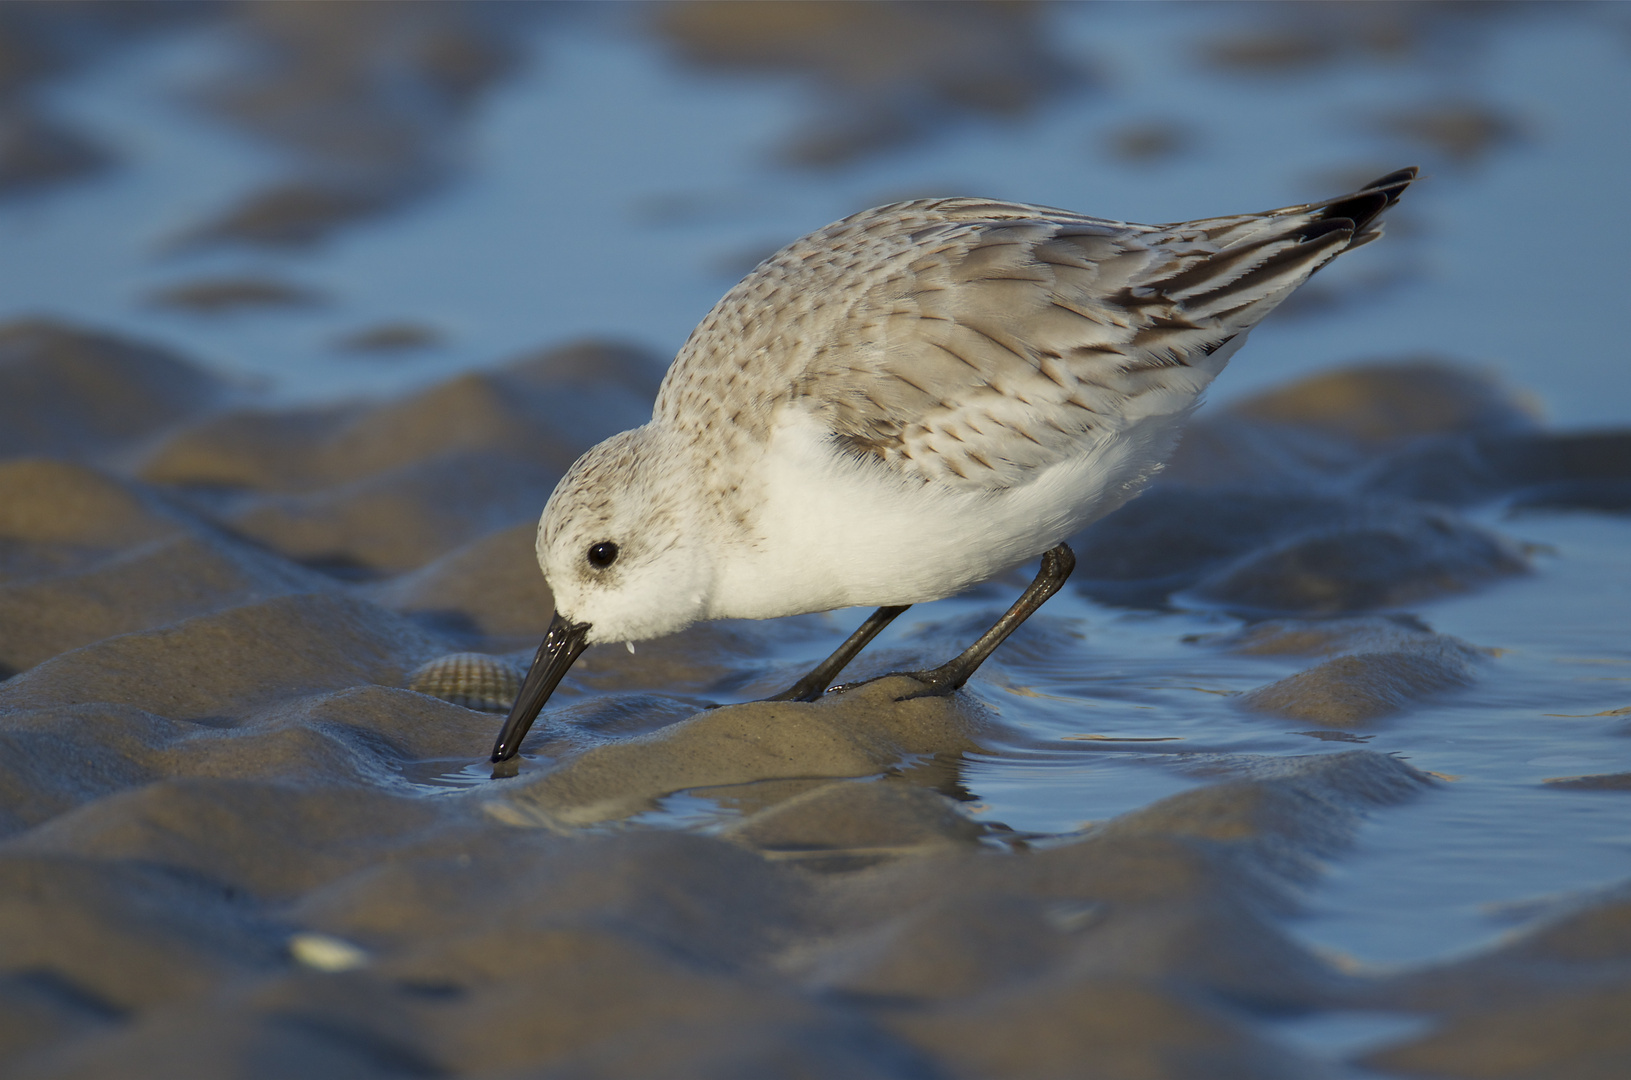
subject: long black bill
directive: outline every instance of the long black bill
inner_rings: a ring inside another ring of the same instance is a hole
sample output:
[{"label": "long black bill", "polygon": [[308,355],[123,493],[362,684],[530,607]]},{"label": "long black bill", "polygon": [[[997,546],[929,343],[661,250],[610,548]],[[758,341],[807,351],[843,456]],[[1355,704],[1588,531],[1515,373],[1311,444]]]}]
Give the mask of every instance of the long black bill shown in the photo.
[{"label": "long black bill", "polygon": [[591,625],[584,623],[572,623],[556,612],[527,674],[513,706],[494,745],[490,761],[498,764],[514,757],[539,713],[571,666],[587,646],[586,637]]}]

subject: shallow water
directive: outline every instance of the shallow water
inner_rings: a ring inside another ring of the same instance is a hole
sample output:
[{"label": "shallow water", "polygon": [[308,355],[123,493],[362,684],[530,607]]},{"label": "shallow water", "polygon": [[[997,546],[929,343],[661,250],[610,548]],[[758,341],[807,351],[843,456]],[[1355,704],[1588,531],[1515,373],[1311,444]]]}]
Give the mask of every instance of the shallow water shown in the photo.
[{"label": "shallow water", "polygon": [[1297,928],[1310,939],[1374,963],[1414,962],[1470,949],[1507,928],[1506,904],[1560,898],[1622,879],[1631,853],[1631,823],[1612,791],[1570,791],[1547,787],[1547,778],[1631,770],[1631,745],[1625,716],[1600,715],[1624,708],[1631,691],[1631,641],[1627,635],[1631,598],[1631,540],[1626,521],[1574,514],[1509,520],[1506,529],[1557,551],[1539,562],[1537,573],[1467,597],[1444,600],[1426,612],[1437,629],[1505,650],[1483,681],[1463,694],[1411,716],[1405,731],[1383,733],[1369,745],[1405,755],[1418,768],[1455,775],[1455,783],[1403,813],[1379,815],[1367,828],[1356,851],[1333,865],[1312,917]]},{"label": "shallow water", "polygon": [[[923,194],[981,193],[1134,220],[1172,220],[1313,199],[1408,162],[1427,167],[1380,242],[1321,276],[1317,303],[1271,317],[1217,385],[1214,406],[1350,361],[1431,353],[1489,369],[1537,400],[1555,429],[1626,427],[1631,387],[1619,322],[1630,217],[1631,141],[1615,135],[1631,108],[1631,30],[1617,4],[1422,17],[1403,46],[1356,50],[1281,71],[1225,71],[1196,59],[1218,36],[1246,32],[1275,13],[1226,5],[1083,5],[1048,9],[1047,38],[1085,77],[1019,118],[941,116],[922,139],[822,170],[776,163],[773,151],[811,118],[818,79],[697,70],[631,12],[581,9],[525,23],[514,32],[524,61],[470,111],[454,180],[386,216],[340,229],[313,247],[174,247],[174,237],[284,171],[285,153],[200,112],[185,98],[238,61],[241,44],[221,25],[191,23],[123,48],[44,89],[47,106],[118,154],[114,170],[0,202],[0,320],[43,313],[156,341],[236,381],[244,399],[265,407],[395,396],[537,347],[583,338],[628,339],[667,357],[734,278],[783,241],[869,204]],[[1160,799],[1209,785],[1231,761],[1367,750],[1395,756],[1438,779],[1429,791],[1368,814],[1349,848],[1328,853],[1282,925],[1345,969],[1375,973],[1468,956],[1631,876],[1631,827],[1624,790],[1574,790],[1547,781],[1631,770],[1631,517],[1570,511],[1475,511],[1476,523],[1535,548],[1532,572],[1396,611],[1494,654],[1467,687],[1428,696],[1391,716],[1335,729],[1247,710],[1237,696],[1309,668],[1308,655],[1245,655],[1218,644],[1246,623],[1191,599],[1149,611],[1112,607],[1068,587],[995,656],[969,690],[1002,727],[977,750],[901,762],[892,772],[931,774],[1001,849],[1049,849]],[[738,637],[688,686],[588,663],[565,683],[557,707],[583,706],[585,739],[625,740],[711,704],[754,701],[843,639],[859,611],[726,629]],[[858,679],[954,652],[1007,604],[1018,579],[914,610],[871,646],[851,674]],[[1420,1021],[1404,1013],[1331,1011],[1284,1023],[1283,1038],[1330,1062],[1415,1035]],[[250,274],[315,290],[324,303],[205,314],[152,305],[153,293],[178,284]],[[754,808],[756,793],[728,785],[672,792],[624,825],[721,834]],[[419,797],[479,797],[488,787],[483,744],[409,762],[380,786]],[[1461,149],[1389,128],[1393,111],[1445,104],[1477,107],[1496,133]],[[441,335],[427,347],[365,355],[336,347],[342,335],[403,320]],[[1141,127],[1168,133],[1174,147],[1141,161],[1112,153],[1117,137]],[[557,759],[528,755],[533,774]]]}]

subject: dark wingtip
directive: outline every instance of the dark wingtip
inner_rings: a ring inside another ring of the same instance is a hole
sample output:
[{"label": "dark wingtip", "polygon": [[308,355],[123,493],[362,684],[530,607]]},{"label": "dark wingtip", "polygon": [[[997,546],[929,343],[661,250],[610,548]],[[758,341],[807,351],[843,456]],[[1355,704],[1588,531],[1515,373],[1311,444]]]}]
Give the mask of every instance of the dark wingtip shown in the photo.
[{"label": "dark wingtip", "polygon": [[1361,189],[1361,193],[1375,191],[1387,191],[1390,195],[1390,203],[1397,200],[1400,193],[1419,176],[1419,167],[1411,166],[1394,171],[1369,183]]},{"label": "dark wingtip", "polygon": [[1383,213],[1397,202],[1402,193],[1416,177],[1418,169],[1412,167],[1394,172],[1376,180],[1350,195],[1340,196],[1326,203],[1320,210],[1320,218],[1324,220],[1347,219],[1355,233],[1362,233]]},{"label": "dark wingtip", "polygon": [[1336,232],[1352,233],[1356,229],[1355,221],[1347,216],[1323,216],[1302,226],[1295,231],[1296,235],[1300,236],[1301,242],[1306,243]]},{"label": "dark wingtip", "polygon": [[1367,192],[1346,197],[1330,204],[1321,211],[1321,217],[1327,220],[1334,219],[1348,219],[1352,224],[1357,231],[1367,225],[1391,205],[1387,194],[1383,192]]}]

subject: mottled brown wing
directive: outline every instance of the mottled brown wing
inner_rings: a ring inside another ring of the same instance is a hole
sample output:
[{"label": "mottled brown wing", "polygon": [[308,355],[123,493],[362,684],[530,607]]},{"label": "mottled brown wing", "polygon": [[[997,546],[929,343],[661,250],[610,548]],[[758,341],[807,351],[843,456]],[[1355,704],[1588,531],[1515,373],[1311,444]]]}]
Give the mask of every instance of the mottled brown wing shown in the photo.
[{"label": "mottled brown wing", "polygon": [[1207,363],[1218,347],[1253,325],[1335,254],[1377,235],[1374,222],[1412,174],[1391,175],[1362,192],[1310,206],[1163,226],[1139,226],[1008,204],[947,200],[944,224],[917,233],[909,256],[852,301],[837,331],[819,344],[795,386],[795,396],[828,425],[841,445],[923,479],[985,487],[1020,485],[1037,470],[1078,452],[1081,442],[1111,434],[1145,414],[1186,410],[1221,365]]}]

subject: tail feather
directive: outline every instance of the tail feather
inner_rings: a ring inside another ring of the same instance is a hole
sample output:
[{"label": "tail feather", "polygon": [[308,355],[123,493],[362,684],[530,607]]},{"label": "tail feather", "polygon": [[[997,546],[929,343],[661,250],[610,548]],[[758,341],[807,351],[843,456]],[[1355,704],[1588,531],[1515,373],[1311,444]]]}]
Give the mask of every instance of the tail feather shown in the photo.
[{"label": "tail feather", "polygon": [[1385,211],[1397,203],[1404,190],[1415,180],[1419,173],[1417,167],[1408,167],[1390,173],[1371,182],[1356,192],[1300,207],[1287,208],[1279,213],[1318,211],[1317,217],[1325,220],[1347,218],[1353,222],[1355,245],[1380,234],[1379,226],[1372,236],[1370,228]]},{"label": "tail feather", "polygon": [[[1288,245],[1248,273],[1226,286],[1197,297],[1183,305],[1186,316],[1192,319],[1216,319],[1230,325],[1250,324],[1261,317],[1255,307],[1266,300],[1276,304],[1311,275],[1350,246],[1352,226],[1345,218],[1319,223],[1327,227],[1310,239]],[[1253,309],[1249,317],[1242,318],[1247,309]]]},{"label": "tail feather", "polygon": [[[1208,256],[1183,260],[1182,268],[1164,278],[1144,283],[1164,298],[1179,305],[1186,319],[1217,320],[1234,329],[1248,327],[1310,276],[1341,253],[1381,236],[1380,218],[1418,174],[1414,167],[1391,172],[1357,191],[1322,201],[1234,218],[1213,219],[1217,225],[1205,231],[1221,248]],[[1187,225],[1213,225],[1211,220]]]}]

